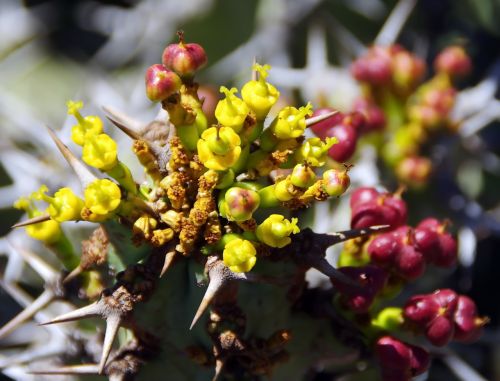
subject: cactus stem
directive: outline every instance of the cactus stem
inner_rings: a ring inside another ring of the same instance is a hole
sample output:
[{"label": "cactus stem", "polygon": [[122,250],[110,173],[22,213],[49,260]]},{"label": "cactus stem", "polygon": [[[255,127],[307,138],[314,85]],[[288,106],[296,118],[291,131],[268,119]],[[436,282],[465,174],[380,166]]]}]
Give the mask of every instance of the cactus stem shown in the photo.
[{"label": "cactus stem", "polygon": [[106,363],[111,351],[114,340],[118,332],[120,326],[122,322],[121,316],[117,314],[112,314],[107,317],[106,322],[106,329],[101,358],[99,365],[99,369],[98,373],[103,374]]},{"label": "cactus stem", "polygon": [[51,290],[47,289],[37,298],[22,311],[0,329],[0,340],[16,329],[27,320],[34,316],[38,312],[44,308],[53,301],[56,297]]},{"label": "cactus stem", "polygon": [[44,214],[29,219],[24,221],[19,222],[11,226],[13,227],[10,228],[15,228],[22,227],[35,224],[37,223],[44,222],[50,220],[50,218],[49,214]]},{"label": "cactus stem", "polygon": [[164,263],[162,269],[160,273],[160,278],[163,277],[163,276],[171,266],[176,256],[177,252],[176,250],[171,250],[166,253]]},{"label": "cactus stem", "polygon": [[320,115],[306,119],[306,127],[309,127],[313,125],[329,118],[337,114],[340,111],[333,111],[331,112],[326,114]]},{"label": "cactus stem", "polygon": [[72,168],[78,177],[81,183],[83,188],[85,188],[91,183],[98,178],[93,174],[90,171],[69,149],[57,136],[53,130],[49,127],[47,127],[49,134],[68,163]]},{"label": "cactus stem", "polygon": [[26,373],[36,375],[89,375],[98,374],[99,366],[96,364],[84,364],[80,365],[64,366],[57,368],[44,370],[30,371]]}]

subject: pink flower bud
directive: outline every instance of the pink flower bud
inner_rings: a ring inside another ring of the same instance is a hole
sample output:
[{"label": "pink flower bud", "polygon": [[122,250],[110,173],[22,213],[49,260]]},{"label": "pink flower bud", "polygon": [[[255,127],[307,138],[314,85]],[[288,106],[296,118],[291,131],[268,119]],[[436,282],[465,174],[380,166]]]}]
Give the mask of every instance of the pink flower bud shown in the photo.
[{"label": "pink flower bud", "polygon": [[434,62],[434,67],[436,71],[445,73],[455,77],[466,76],[470,71],[472,66],[471,61],[469,57],[463,48],[459,46],[450,46],[443,50],[436,58]]},{"label": "pink flower bud", "polygon": [[146,72],[145,78],[146,94],[151,101],[156,102],[163,101],[171,95],[179,90],[182,84],[181,80],[177,74],[169,70],[164,66],[160,64],[156,64],[149,67]]},{"label": "pink flower bud", "polygon": [[196,71],[203,67],[207,62],[207,57],[203,47],[195,43],[184,43],[182,33],[179,33],[180,42],[177,44],[170,44],[165,49],[162,56],[162,61],[165,66],[183,77],[190,77],[194,75]]}]

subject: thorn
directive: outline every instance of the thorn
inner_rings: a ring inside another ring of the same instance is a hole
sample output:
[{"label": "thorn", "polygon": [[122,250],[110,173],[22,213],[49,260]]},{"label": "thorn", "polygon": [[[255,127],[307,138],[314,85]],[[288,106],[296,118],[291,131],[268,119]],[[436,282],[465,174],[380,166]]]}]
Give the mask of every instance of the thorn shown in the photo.
[{"label": "thorn", "polygon": [[338,232],[330,233],[326,234],[334,239],[330,242],[330,246],[348,240],[372,234],[390,227],[390,225],[379,225],[373,226],[366,228],[358,229],[354,229]]},{"label": "thorn", "polygon": [[26,373],[36,375],[89,375],[98,374],[98,364],[83,364],[81,365],[63,366],[58,368],[43,370],[30,371]]},{"label": "thorn", "polygon": [[98,178],[93,174],[90,171],[69,149],[57,136],[53,130],[49,127],[47,127],[49,133],[51,137],[66,160],[70,165],[78,177],[81,183],[83,188],[86,188],[89,184]]},{"label": "thorn", "polygon": [[130,117],[124,113],[110,106],[102,106],[103,110],[107,113],[106,118],[118,128],[131,138],[135,140],[144,140],[139,132],[142,128],[142,123]]},{"label": "thorn", "polygon": [[44,308],[54,300],[55,296],[53,292],[49,290],[46,290],[37,298],[22,311],[7,323],[0,329],[0,340],[6,336],[26,321],[32,317],[38,312]]},{"label": "thorn", "polygon": [[42,214],[44,215],[37,216],[27,220],[19,222],[11,226],[13,227],[10,228],[15,228],[22,227],[38,223],[43,222],[50,220],[50,218],[49,214]]},{"label": "thorn", "polygon": [[80,266],[77,266],[63,279],[62,283],[65,284],[72,280],[78,276],[83,272],[83,270]]},{"label": "thorn", "polygon": [[60,323],[73,321],[102,315],[103,313],[103,306],[99,302],[95,302],[89,305],[61,315],[47,322],[39,324],[42,325],[56,324]]},{"label": "thorn", "polygon": [[47,283],[54,282],[58,276],[58,272],[43,260],[37,255],[30,251],[26,250],[18,245],[7,239],[8,244],[13,248],[15,252],[19,254],[24,260],[37,274],[41,276],[43,280]]},{"label": "thorn", "polygon": [[101,358],[99,365],[99,371],[98,369],[99,374],[103,374],[106,363],[111,351],[114,340],[117,334],[121,324],[122,320],[120,316],[116,314],[112,314],[107,317],[106,322],[106,329]]},{"label": "thorn", "polygon": [[222,373],[225,363],[226,362],[218,358],[216,359],[215,368],[215,374],[213,378],[212,377],[212,381],[217,381]]},{"label": "thorn", "polygon": [[176,256],[177,252],[176,250],[173,250],[166,253],[164,263],[160,274],[160,278],[162,277],[171,266]]},{"label": "thorn", "polygon": [[257,62],[257,60],[255,56],[253,58],[252,73],[251,76],[251,80],[256,81],[258,80],[258,73],[257,71],[253,69],[254,66]]},{"label": "thorn", "polygon": [[334,280],[344,284],[351,287],[360,288],[360,285],[352,279],[334,267],[324,258],[320,258],[312,264],[312,267],[319,271],[323,274]]},{"label": "thorn", "polygon": [[192,322],[190,326],[190,331],[196,323],[208,307],[218,292],[223,286],[224,283],[221,278],[216,278],[210,280],[209,284],[201,302],[197,310]]},{"label": "thorn", "polygon": [[306,119],[306,127],[310,127],[310,126],[320,122],[329,118],[340,112],[338,111],[334,111],[327,114],[320,115]]}]

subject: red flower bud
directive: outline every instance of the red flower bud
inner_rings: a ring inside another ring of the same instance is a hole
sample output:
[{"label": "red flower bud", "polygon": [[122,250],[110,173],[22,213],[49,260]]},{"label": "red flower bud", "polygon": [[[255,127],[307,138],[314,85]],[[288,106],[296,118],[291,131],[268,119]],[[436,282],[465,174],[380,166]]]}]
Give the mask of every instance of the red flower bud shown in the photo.
[{"label": "red flower bud", "polygon": [[380,131],[384,129],[386,122],[385,116],[381,108],[380,108],[373,102],[366,98],[359,98],[354,101],[353,108],[356,111],[360,112],[365,118],[365,122],[362,127],[362,133],[369,133],[375,131]]},{"label": "red flower bud", "polygon": [[360,187],[353,191],[353,192],[351,196],[350,203],[351,208],[355,208],[358,204],[366,203],[374,200],[378,197],[379,193],[375,188],[369,187]]},{"label": "red flower bud", "polygon": [[401,246],[397,239],[390,233],[386,233],[375,237],[370,243],[367,249],[371,259],[373,262],[379,265],[386,266],[392,265],[398,253],[401,248]]},{"label": "red flower bud", "polygon": [[174,71],[181,76],[185,77],[189,77],[193,76],[195,72],[204,66],[207,62],[207,57],[203,47],[195,43],[184,43],[182,33],[179,33],[180,42],[177,44],[170,44],[165,49],[162,56],[162,63],[168,68]]},{"label": "red flower bud", "polygon": [[434,62],[434,66],[435,70],[439,72],[443,72],[452,76],[463,76],[467,75],[470,71],[472,66],[471,61],[467,54],[463,48],[459,46],[450,46],[443,50],[436,58]]},{"label": "red flower bud", "polygon": [[472,342],[478,339],[481,335],[483,330],[483,326],[487,323],[488,319],[479,317],[477,311],[477,307],[473,300],[466,296],[460,295],[458,298],[457,308],[454,316],[455,330],[454,339],[461,342]]},{"label": "red flower bud", "polygon": [[423,255],[412,246],[408,245],[403,245],[396,257],[395,265],[395,269],[397,274],[408,280],[415,280],[423,274],[425,270],[425,261]]},{"label": "red flower bud", "polygon": [[437,301],[427,295],[416,295],[409,299],[405,305],[403,309],[403,315],[406,321],[411,322],[414,326],[420,330],[425,330],[428,324],[434,319],[435,319],[439,312],[440,306]]},{"label": "red flower bud", "polygon": [[[344,113],[338,112],[338,113],[320,122],[313,124],[310,128],[316,136],[321,137],[319,138],[324,139],[328,136],[327,131],[332,127],[339,124],[344,117]],[[328,114],[337,110],[327,107],[321,108],[315,110],[310,118]]]},{"label": "red flower bud", "polygon": [[337,143],[335,144],[329,149],[328,154],[334,160],[341,163],[345,162],[351,158],[356,148],[357,140],[357,135],[356,131],[354,127],[350,125],[341,124],[333,127],[327,130],[328,131],[324,134],[328,137],[333,137],[337,138]]},{"label": "red flower bud", "polygon": [[156,102],[163,101],[171,95],[179,90],[182,84],[181,80],[177,74],[169,70],[164,66],[160,64],[156,64],[149,67],[146,72],[145,78],[146,94],[151,101]]},{"label": "red flower bud", "polygon": [[454,333],[454,326],[453,322],[445,316],[437,316],[428,326],[425,334],[427,338],[433,345],[438,346],[443,346],[449,343],[453,337]]}]

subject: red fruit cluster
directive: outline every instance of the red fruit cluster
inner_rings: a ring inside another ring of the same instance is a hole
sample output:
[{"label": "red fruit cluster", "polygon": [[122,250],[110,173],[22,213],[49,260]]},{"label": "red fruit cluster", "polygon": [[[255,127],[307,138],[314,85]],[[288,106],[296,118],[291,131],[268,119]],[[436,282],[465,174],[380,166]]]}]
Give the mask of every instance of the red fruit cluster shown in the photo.
[{"label": "red fruit cluster", "polygon": [[351,227],[355,229],[365,228],[377,225],[388,225],[392,228],[396,228],[405,224],[407,219],[407,209],[406,204],[401,198],[399,194],[381,193],[374,188],[368,187],[362,187],[355,190],[352,195],[350,200],[351,212]]},{"label": "red fruit cluster", "polygon": [[[331,158],[338,162],[345,162],[351,158],[355,151],[359,133],[366,120],[361,113],[355,112],[344,114],[339,112],[333,116],[311,126],[311,130],[319,137],[324,140],[327,137],[335,137],[338,141],[330,149],[328,153]],[[329,108],[320,108],[313,113],[312,117],[328,114],[336,110]]]},{"label": "red fruit cluster", "polygon": [[419,58],[397,45],[387,46],[374,46],[369,49],[365,55],[354,61],[351,67],[351,73],[359,81],[375,86],[393,86],[402,90],[411,90],[415,85],[419,83],[425,72],[425,63]]},{"label": "red fruit cluster", "polygon": [[421,276],[425,270],[426,263],[431,263],[441,267],[450,267],[456,263],[457,253],[457,246],[456,241],[451,234],[444,231],[445,225],[432,218],[428,218],[420,223],[415,229],[408,226],[402,226],[393,231],[381,234],[374,238],[368,246],[367,250],[373,263],[389,269],[395,274],[407,280],[414,280]]},{"label": "red fruit cluster", "polygon": [[341,295],[340,302],[347,308],[356,313],[366,313],[369,309],[378,293],[383,289],[386,284],[387,278],[387,273],[379,267],[369,265],[361,267],[342,267],[338,269],[360,286],[356,287],[339,282],[332,278],[332,282]]},{"label": "red fruit cluster", "polygon": [[382,378],[385,381],[409,381],[414,377],[423,373],[427,370],[430,364],[430,360],[429,353],[423,348],[406,343],[389,336],[383,336],[378,339],[375,346],[375,353],[381,368]]},{"label": "red fruit cluster", "polygon": [[479,317],[475,303],[468,296],[460,295],[449,289],[440,289],[431,294],[416,295],[409,299],[404,308],[403,312],[405,320],[411,327],[420,332],[423,332],[429,341],[436,346],[443,346],[447,344],[452,340],[464,342],[470,342],[476,340],[481,335],[483,327],[487,319]]}]

